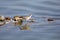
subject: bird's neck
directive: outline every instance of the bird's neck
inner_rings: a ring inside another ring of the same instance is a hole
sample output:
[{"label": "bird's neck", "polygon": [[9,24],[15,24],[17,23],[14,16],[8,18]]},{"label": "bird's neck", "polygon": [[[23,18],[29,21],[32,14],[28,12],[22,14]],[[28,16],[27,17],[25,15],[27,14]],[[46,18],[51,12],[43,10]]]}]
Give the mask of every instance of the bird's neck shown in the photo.
[{"label": "bird's neck", "polygon": [[28,15],[31,17],[33,15]]}]

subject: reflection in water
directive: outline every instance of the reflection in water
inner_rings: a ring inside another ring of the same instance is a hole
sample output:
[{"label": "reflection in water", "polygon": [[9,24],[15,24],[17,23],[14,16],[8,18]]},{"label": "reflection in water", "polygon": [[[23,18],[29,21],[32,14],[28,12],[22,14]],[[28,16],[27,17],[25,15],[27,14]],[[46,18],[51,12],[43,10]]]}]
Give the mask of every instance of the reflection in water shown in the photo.
[{"label": "reflection in water", "polygon": [[1,26],[5,25],[5,22],[0,22],[0,26]]},{"label": "reflection in water", "polygon": [[21,31],[22,30],[31,30],[30,26],[28,24],[24,24],[26,25],[23,25],[19,27]]},{"label": "reflection in water", "polygon": [[20,30],[31,30],[30,25],[29,27],[30,23],[35,23],[36,20],[32,19],[27,22],[28,21],[23,22],[23,20],[19,19],[21,20],[17,20],[19,21],[14,23],[16,27],[17,26],[18,26]]},{"label": "reflection in water", "polygon": [[37,21],[34,19],[30,19],[29,23],[35,23]]},{"label": "reflection in water", "polygon": [[18,22],[15,22],[14,25],[19,27],[20,30],[30,30],[31,29],[28,24],[29,23],[24,23],[23,25],[23,20],[18,20]]}]

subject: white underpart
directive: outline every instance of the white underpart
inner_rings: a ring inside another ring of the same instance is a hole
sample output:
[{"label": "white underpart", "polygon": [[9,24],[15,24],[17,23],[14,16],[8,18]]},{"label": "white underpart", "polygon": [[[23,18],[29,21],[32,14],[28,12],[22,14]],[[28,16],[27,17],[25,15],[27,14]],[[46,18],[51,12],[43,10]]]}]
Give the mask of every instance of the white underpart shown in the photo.
[{"label": "white underpart", "polygon": [[8,21],[8,23],[6,20],[6,24],[7,24],[11,22],[12,21]]}]

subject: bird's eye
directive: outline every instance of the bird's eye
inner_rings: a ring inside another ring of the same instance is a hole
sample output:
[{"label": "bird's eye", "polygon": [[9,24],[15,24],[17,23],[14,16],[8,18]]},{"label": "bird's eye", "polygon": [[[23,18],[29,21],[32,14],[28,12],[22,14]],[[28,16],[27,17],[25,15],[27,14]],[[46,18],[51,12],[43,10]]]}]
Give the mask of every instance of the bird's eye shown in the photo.
[{"label": "bird's eye", "polygon": [[7,17],[6,19],[8,19]]},{"label": "bird's eye", "polygon": [[15,21],[16,21],[16,19],[12,19]]}]

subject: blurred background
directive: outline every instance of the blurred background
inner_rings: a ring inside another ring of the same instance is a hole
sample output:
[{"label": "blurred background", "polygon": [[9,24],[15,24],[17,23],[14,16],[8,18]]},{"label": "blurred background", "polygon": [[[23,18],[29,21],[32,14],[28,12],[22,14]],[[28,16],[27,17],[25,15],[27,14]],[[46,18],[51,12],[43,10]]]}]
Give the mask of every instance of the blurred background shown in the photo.
[{"label": "blurred background", "polygon": [[[24,25],[23,23],[21,27],[21,24],[19,25],[16,24],[16,25],[12,23],[6,24],[2,26],[0,26],[0,40],[60,40],[60,0],[0,0],[0,15],[6,16],[10,16],[11,18],[17,15],[19,16],[23,15],[21,16],[29,15],[31,13],[32,14],[32,18],[35,19],[36,22],[32,23],[28,22],[24,22]],[[48,22],[47,19],[49,18],[56,18],[56,20],[51,22]]]}]

